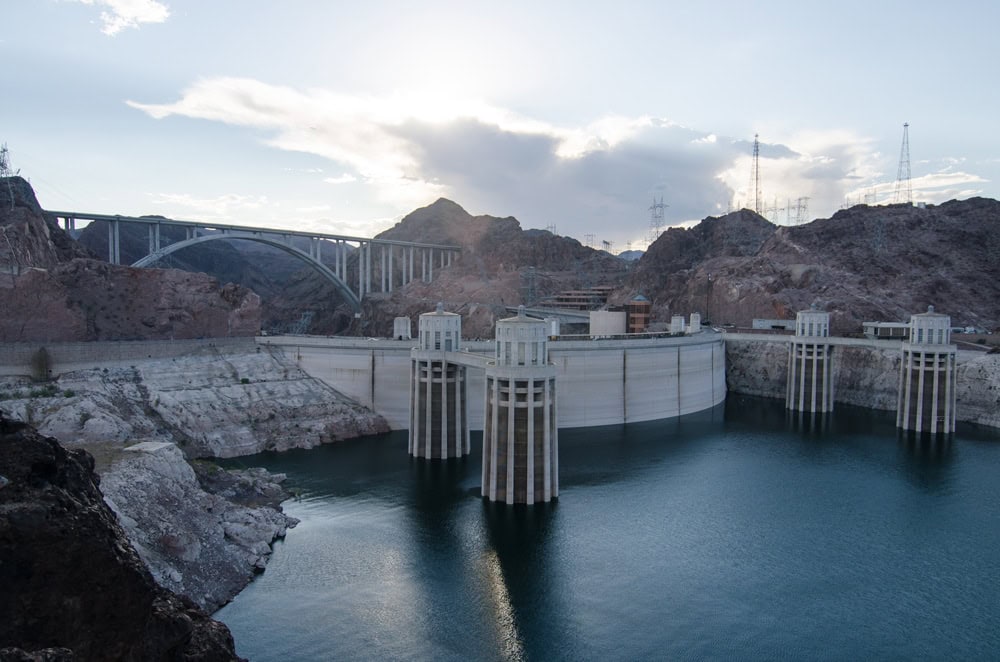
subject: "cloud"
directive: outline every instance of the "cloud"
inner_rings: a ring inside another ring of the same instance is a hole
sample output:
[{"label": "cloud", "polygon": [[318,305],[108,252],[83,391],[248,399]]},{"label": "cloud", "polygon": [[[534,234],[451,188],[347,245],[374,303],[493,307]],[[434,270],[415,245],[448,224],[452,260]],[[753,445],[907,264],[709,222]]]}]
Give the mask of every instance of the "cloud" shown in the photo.
[{"label": "cloud", "polygon": [[[516,216],[526,228],[555,225],[561,233],[581,238],[587,233],[622,244],[648,236],[650,200],[662,197],[667,204],[666,225],[676,225],[750,204],[751,141],[688,128],[664,118],[611,116],[579,126],[558,126],[474,100],[399,96],[369,97],[338,94],[322,89],[301,90],[240,78],[209,78],[194,82],[172,104],[126,103],[157,119],[182,116],[262,130],[265,143],[273,148],[321,156],[343,169],[342,174],[323,180],[331,184],[352,184],[352,195],[372,197],[382,203],[386,216],[402,214],[442,196],[450,197],[473,212]],[[761,192],[769,207],[785,207],[807,197],[812,217],[830,214],[843,204],[846,193],[884,185],[887,158],[875,151],[873,140],[848,130],[836,129],[801,133],[760,143]],[[939,190],[966,185],[972,181],[959,177]]]},{"label": "cloud", "polygon": [[138,28],[141,23],[161,23],[166,21],[170,14],[168,7],[162,3],[155,0],[77,0],[86,5],[97,5],[108,9],[101,12],[100,17],[103,24],[101,31],[108,36],[113,36],[125,28]]},{"label": "cloud", "polygon": [[224,222],[232,222],[240,211],[259,210],[268,206],[269,202],[267,196],[248,196],[236,194],[226,194],[210,198],[200,198],[184,193],[157,193],[151,194],[152,204],[168,206],[174,208],[186,209],[200,220]]},{"label": "cloud", "polygon": [[358,181],[357,178],[349,173],[343,173],[342,175],[335,177],[328,177],[323,180],[324,182],[337,185],[342,184],[350,183]]}]

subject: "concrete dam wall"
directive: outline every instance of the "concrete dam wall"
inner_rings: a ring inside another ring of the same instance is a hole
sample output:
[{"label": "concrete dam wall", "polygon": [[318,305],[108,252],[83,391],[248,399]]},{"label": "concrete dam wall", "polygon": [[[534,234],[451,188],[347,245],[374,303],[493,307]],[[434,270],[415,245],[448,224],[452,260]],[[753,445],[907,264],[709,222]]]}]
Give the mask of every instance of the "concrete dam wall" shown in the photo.
[{"label": "concrete dam wall", "polygon": [[[560,428],[599,426],[670,418],[708,409],[724,401],[726,392],[725,353],[721,334],[706,332],[682,337],[629,339],[563,340],[549,342],[549,360],[556,368],[557,409]],[[291,337],[259,338],[260,343],[281,347],[304,371],[385,417],[393,428],[406,429],[409,423],[410,351],[416,341]],[[469,429],[482,430],[485,405],[485,384],[482,370],[468,370]],[[484,356],[493,356],[494,342],[464,342],[464,350]]]}]

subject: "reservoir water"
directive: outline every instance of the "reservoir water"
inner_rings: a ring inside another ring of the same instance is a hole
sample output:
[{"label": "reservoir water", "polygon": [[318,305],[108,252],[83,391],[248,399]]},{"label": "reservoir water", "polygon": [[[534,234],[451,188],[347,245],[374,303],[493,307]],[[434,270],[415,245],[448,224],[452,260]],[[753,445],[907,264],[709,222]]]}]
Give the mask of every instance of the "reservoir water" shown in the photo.
[{"label": "reservoir water", "polygon": [[901,659],[996,659],[1000,652],[1000,435],[962,426],[949,442],[910,439],[896,434],[894,414],[839,406],[834,416],[814,426],[789,419],[780,401],[731,396],[723,407],[679,420],[560,432],[560,499],[542,508],[487,505],[479,496],[481,461],[475,434],[472,457],[437,464],[408,458],[405,432],[241,460],[288,474],[288,484],[300,492],[284,509],[302,521],[275,549],[266,571],[215,616],[230,626],[240,654],[254,660],[376,660]]}]

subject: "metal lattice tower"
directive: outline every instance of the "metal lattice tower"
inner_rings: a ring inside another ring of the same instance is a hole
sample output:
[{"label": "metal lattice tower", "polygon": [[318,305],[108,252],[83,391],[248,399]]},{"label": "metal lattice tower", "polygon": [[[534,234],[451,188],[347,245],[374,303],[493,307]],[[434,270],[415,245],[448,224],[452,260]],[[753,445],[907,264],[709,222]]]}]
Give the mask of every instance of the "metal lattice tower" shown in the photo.
[{"label": "metal lattice tower", "polygon": [[896,183],[893,200],[894,203],[901,203],[912,204],[911,172],[908,133],[908,123],[904,123],[903,128],[903,135]]},{"label": "metal lattice tower", "polygon": [[760,183],[759,156],[759,135],[755,134],[753,146],[753,153],[750,186],[750,195],[752,198],[752,208],[758,215],[763,215],[762,199]]},{"label": "metal lattice tower", "polygon": [[11,178],[18,175],[20,171],[14,171],[10,165],[9,152],[6,142],[0,146],[0,178],[6,179],[10,200],[10,208],[13,209],[15,205],[15,198],[13,184]]},{"label": "metal lattice tower", "polygon": [[649,244],[655,242],[662,232],[665,224],[665,208],[669,206],[663,202],[662,195],[658,202],[654,196],[652,205],[649,207],[650,217]]},{"label": "metal lattice tower", "polygon": [[800,225],[808,222],[808,207],[809,197],[799,197],[796,202],[796,211],[795,224]]}]

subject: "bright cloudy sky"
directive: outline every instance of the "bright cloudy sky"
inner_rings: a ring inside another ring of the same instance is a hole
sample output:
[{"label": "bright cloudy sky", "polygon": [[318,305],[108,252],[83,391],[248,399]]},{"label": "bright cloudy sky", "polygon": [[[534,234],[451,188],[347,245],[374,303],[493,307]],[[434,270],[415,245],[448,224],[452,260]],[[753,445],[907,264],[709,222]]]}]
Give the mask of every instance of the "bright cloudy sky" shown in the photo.
[{"label": "bright cloudy sky", "polygon": [[666,1],[351,2],[315,0],[2,0],[0,139],[47,209],[199,219],[359,234],[377,233],[417,207],[446,196],[474,213],[517,217],[525,228],[555,226],[559,234],[641,248],[649,235],[651,202],[663,197],[667,226],[693,221],[748,203],[753,134],[760,134],[761,190],[769,207],[808,197],[809,218],[829,216],[847,202],[891,200],[898,169],[904,122],[908,121],[913,198],[933,203],[978,195],[1000,198],[1000,140],[997,135],[1000,4],[992,0],[940,2]]}]

